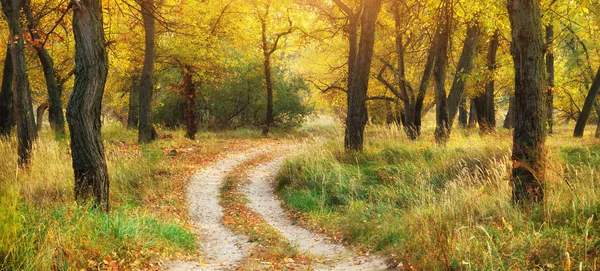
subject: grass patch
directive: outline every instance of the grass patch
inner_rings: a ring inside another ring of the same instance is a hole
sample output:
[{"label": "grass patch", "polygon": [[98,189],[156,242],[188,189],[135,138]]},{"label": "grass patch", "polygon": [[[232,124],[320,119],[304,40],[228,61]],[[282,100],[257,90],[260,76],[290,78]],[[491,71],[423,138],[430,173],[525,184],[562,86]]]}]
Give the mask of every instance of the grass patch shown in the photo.
[{"label": "grass patch", "polygon": [[248,199],[238,190],[246,184],[247,171],[256,167],[261,162],[268,161],[271,157],[267,154],[241,164],[234,169],[231,174],[227,176],[225,183],[221,189],[220,202],[224,209],[223,223],[236,233],[246,235],[254,245],[251,251],[251,256],[246,259],[242,267],[245,270],[286,269],[290,269],[294,270],[300,266],[307,265],[310,259],[300,253],[274,228],[265,221],[261,216],[250,209],[246,205]]},{"label": "grass patch", "polygon": [[508,270],[581,268],[585,270],[594,270],[600,260],[600,225],[598,218],[600,207],[600,182],[598,177],[600,149],[591,142],[573,143],[568,134],[558,134],[548,139],[547,197],[544,203],[526,212],[511,205],[511,187],[509,182],[511,138],[505,130],[490,136],[465,133],[457,129],[447,147],[438,147],[427,137],[414,142],[407,140],[400,129],[371,128],[368,133],[368,142],[363,153],[346,153],[343,148],[337,133],[329,139],[317,139],[309,144],[309,151],[287,161],[278,179],[278,190],[289,206],[300,213],[306,224],[325,231],[336,238],[342,238],[364,249],[379,251],[394,258],[402,268],[414,268],[426,270]]}]

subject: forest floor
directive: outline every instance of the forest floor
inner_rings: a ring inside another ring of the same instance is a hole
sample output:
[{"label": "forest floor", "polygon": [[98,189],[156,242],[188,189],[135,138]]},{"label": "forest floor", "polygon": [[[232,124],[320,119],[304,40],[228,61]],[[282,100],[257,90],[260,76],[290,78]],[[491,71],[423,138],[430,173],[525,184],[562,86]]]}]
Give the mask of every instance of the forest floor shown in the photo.
[{"label": "forest floor", "polygon": [[176,261],[166,265],[167,270],[177,271],[200,270],[265,270],[278,269],[301,270],[384,270],[388,269],[387,261],[382,257],[361,253],[337,243],[324,235],[308,230],[296,223],[287,213],[274,190],[275,180],[286,158],[300,148],[300,143],[294,140],[275,140],[262,142],[244,150],[234,150],[224,153],[223,158],[203,169],[191,179],[188,185],[187,197],[190,207],[190,212],[200,244],[199,258],[187,261]]}]

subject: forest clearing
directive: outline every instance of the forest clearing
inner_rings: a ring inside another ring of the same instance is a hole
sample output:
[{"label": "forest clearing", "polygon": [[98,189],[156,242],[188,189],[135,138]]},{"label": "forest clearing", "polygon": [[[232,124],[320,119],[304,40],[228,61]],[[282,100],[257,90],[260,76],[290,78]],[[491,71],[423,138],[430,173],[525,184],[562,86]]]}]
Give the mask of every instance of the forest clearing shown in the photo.
[{"label": "forest clearing", "polygon": [[0,34],[5,45],[0,86],[0,270],[467,270],[597,270],[600,259],[600,110],[597,100],[600,89],[600,1],[594,0],[162,0],[1,0]]}]

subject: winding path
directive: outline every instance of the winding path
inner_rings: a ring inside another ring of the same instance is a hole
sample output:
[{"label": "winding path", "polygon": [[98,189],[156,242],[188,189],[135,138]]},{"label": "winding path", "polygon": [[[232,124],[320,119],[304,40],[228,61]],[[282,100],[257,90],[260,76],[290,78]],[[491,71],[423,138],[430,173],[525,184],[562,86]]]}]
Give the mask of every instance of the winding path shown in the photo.
[{"label": "winding path", "polygon": [[[192,178],[188,186],[187,197],[190,204],[190,214],[196,226],[195,230],[199,236],[200,248],[203,259],[195,262],[184,262],[180,261],[171,263],[167,266],[167,270],[176,271],[217,270],[236,270],[248,255],[251,247],[247,237],[235,234],[222,224],[223,209],[219,204],[219,191],[226,177],[235,167],[268,151],[265,146],[248,151],[230,154],[213,165],[207,167]],[[285,158],[288,154],[289,147],[283,147],[284,143],[269,147],[274,148],[279,155],[274,159],[259,166],[249,173],[249,184],[241,190],[249,200],[248,206],[263,217],[271,226],[280,231],[285,238],[298,248],[300,252],[316,258],[319,263],[306,268],[312,270],[384,270],[388,269],[386,262],[383,258],[375,256],[359,256],[350,249],[338,244],[333,243],[326,237],[308,230],[297,225],[287,215],[273,189],[273,182]]]}]

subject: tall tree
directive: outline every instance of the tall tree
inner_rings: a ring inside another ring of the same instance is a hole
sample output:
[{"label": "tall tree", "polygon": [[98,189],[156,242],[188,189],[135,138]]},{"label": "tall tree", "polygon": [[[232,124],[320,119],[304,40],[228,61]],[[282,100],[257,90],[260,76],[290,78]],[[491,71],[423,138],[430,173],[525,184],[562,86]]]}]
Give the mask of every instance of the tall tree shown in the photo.
[{"label": "tall tree", "polygon": [[11,56],[10,49],[10,45],[7,45],[6,56],[5,56],[3,72],[2,82],[0,92],[0,136],[9,136],[14,125],[13,120],[14,116],[13,112],[13,100],[12,81],[13,73]]},{"label": "tall tree", "polygon": [[183,86],[184,98],[186,105],[184,112],[184,120],[186,128],[186,137],[193,140],[198,129],[199,124],[198,117],[196,113],[196,103],[197,97],[192,75],[192,66],[186,65],[183,69]]},{"label": "tall tree", "polygon": [[553,134],[553,117],[554,103],[553,105],[554,95],[555,78],[554,69],[554,47],[553,43],[554,37],[554,33],[553,26],[549,23],[546,27],[546,44],[547,48],[546,55],[546,61],[547,83],[547,120],[548,134]]},{"label": "tall tree", "polygon": [[261,38],[263,58],[263,70],[265,78],[265,83],[267,95],[267,107],[265,120],[262,131],[263,135],[267,136],[274,120],[273,103],[274,88],[273,84],[272,69],[271,56],[275,53],[278,48],[280,40],[285,36],[291,34],[294,30],[291,19],[288,18],[289,28],[283,32],[275,34],[274,41],[271,45],[269,39],[269,26],[268,22],[270,10],[270,1],[268,1],[265,6],[265,12],[259,15],[261,30]]},{"label": "tall tree", "polygon": [[600,90],[600,67],[598,70],[590,88],[585,101],[578,118],[576,124],[574,131],[574,137],[582,137],[584,132],[585,127],[593,106]]},{"label": "tall tree", "polygon": [[436,58],[433,76],[434,75],[436,115],[436,121],[435,138],[437,143],[444,144],[448,141],[450,131],[448,106],[445,85],[447,65],[448,65],[448,50],[450,39],[450,28],[452,16],[451,5],[448,0],[445,0],[440,10],[439,21],[436,40]]},{"label": "tall tree", "polygon": [[353,63],[348,63],[348,65],[354,65],[353,69],[353,73],[349,79],[347,94],[347,99],[348,109],[346,121],[344,147],[348,150],[362,151],[364,140],[364,129],[368,118],[366,104],[367,92],[375,39],[375,29],[377,18],[381,8],[382,0],[366,0],[360,18],[361,29],[359,42],[355,60]]},{"label": "tall tree", "polygon": [[476,108],[478,121],[481,131],[485,133],[494,132],[496,124],[495,115],[495,98],[494,94],[495,90],[495,71],[497,67],[496,60],[496,56],[499,45],[499,35],[498,31],[495,31],[489,43],[489,47],[487,57],[487,66],[489,77],[486,83],[484,92],[474,98]]},{"label": "tall tree", "polygon": [[70,132],[72,157],[75,180],[75,197],[78,202],[84,202],[93,199],[93,203],[102,210],[109,212],[109,179],[101,134],[101,115],[102,99],[108,71],[108,62],[105,45],[101,0],[82,0],[76,2],[73,14],[73,31],[75,39],[75,57],[76,69],[74,87],[67,108],[67,118]]},{"label": "tall tree", "polygon": [[545,48],[542,33],[541,17],[539,7],[539,1],[533,0],[508,0],[507,6],[511,27],[511,34],[512,38],[511,51],[514,62],[515,76],[515,115],[512,158],[513,162],[511,181],[513,186],[513,193],[512,198],[514,203],[521,203],[529,201],[538,202],[543,200],[544,196],[543,184],[545,176],[545,158],[544,149],[546,134],[545,135],[546,99],[544,60]]},{"label": "tall tree", "polygon": [[[467,79],[471,72],[473,65],[473,60],[477,51],[480,30],[479,23],[475,22],[470,24],[467,28],[467,32],[460,58],[457,64],[456,72],[448,97],[448,101],[449,127],[451,128],[462,100],[466,105],[466,100],[463,100],[463,95]],[[466,116],[464,119],[466,125]]]},{"label": "tall tree", "polygon": [[[41,63],[46,83],[48,98],[48,102],[49,120],[51,127],[54,131],[57,138],[61,138],[65,136],[65,121],[63,111],[62,90],[57,83],[56,73],[54,66],[54,61],[48,52],[45,47],[45,40],[42,39],[38,28],[39,18],[34,16],[31,6],[31,0],[25,0],[24,9],[27,21],[28,28],[32,41],[33,47],[35,50]],[[42,118],[38,118],[38,127],[41,127]]]},{"label": "tall tree", "polygon": [[157,135],[155,128],[153,127],[151,109],[154,84],[153,85],[156,48],[156,43],[155,38],[156,34],[155,17],[155,11],[154,0],[139,0],[143,21],[145,37],[145,47],[144,62],[140,81],[139,102],[139,114],[138,137],[138,143],[146,143],[156,139]]},{"label": "tall tree", "polygon": [[37,130],[35,125],[30,86],[27,74],[27,67],[25,53],[25,48],[23,30],[20,19],[20,15],[24,4],[23,0],[2,0],[2,8],[7,20],[10,31],[10,51],[12,63],[13,75],[12,81],[14,107],[16,119],[18,139],[18,147],[19,165],[23,166],[29,163],[31,155],[32,144],[37,136]]}]

